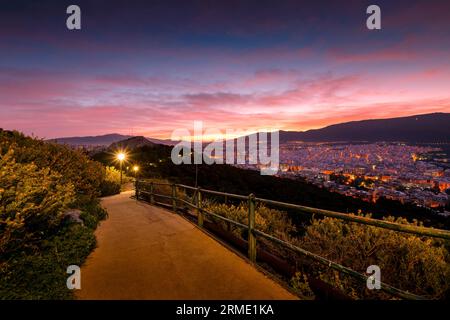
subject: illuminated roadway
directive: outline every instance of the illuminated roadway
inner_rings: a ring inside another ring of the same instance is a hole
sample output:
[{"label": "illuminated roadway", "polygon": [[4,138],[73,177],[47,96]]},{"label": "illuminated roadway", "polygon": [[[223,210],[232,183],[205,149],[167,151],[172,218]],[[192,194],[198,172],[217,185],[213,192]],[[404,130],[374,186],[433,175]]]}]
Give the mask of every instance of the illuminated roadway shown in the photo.
[{"label": "illuminated roadway", "polygon": [[295,299],[295,297],[280,285],[253,267],[250,263],[203,232],[180,216],[167,210],[130,199],[132,192],[123,192],[122,194],[102,199],[102,205],[108,210],[109,218],[101,223],[96,232],[98,246],[91,254],[81,269],[81,290],[77,290],[76,295],[78,299]]}]

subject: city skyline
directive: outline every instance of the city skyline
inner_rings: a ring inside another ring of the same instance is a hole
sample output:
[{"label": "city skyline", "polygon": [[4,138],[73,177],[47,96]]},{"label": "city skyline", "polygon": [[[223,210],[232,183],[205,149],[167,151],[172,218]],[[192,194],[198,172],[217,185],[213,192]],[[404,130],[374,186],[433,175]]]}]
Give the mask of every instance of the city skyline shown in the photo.
[{"label": "city skyline", "polygon": [[228,128],[258,131],[263,128],[302,131],[348,121],[397,117],[436,112],[449,112],[450,49],[448,43],[450,24],[447,15],[449,4],[444,1],[378,2],[382,12],[382,30],[368,30],[365,25],[367,1],[353,2],[347,6],[322,2],[316,4],[300,1],[282,1],[263,6],[251,1],[208,4],[200,1],[180,2],[136,2],[119,5],[115,3],[78,1],[82,14],[82,30],[70,31],[65,27],[66,7],[71,3],[64,1],[32,4],[19,1],[2,5],[0,37],[0,108],[1,128],[15,129],[44,138],[96,135],[111,133],[142,135],[157,138],[169,138],[173,130],[182,127],[190,128],[195,120],[204,121],[205,127]]}]

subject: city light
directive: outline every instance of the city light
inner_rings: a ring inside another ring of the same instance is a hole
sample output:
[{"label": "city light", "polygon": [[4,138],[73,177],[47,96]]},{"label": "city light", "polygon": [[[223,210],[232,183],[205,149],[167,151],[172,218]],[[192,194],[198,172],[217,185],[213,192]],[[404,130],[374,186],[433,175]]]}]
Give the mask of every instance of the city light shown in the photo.
[{"label": "city light", "polygon": [[132,169],[134,171],[134,175],[135,179],[137,178],[137,174],[139,170],[139,166],[135,165],[134,165]]},{"label": "city light", "polygon": [[122,185],[123,180],[122,177],[123,173],[122,172],[122,167],[123,163],[126,158],[126,154],[123,152],[118,152],[116,156],[116,157],[119,161],[120,165],[120,184]]}]

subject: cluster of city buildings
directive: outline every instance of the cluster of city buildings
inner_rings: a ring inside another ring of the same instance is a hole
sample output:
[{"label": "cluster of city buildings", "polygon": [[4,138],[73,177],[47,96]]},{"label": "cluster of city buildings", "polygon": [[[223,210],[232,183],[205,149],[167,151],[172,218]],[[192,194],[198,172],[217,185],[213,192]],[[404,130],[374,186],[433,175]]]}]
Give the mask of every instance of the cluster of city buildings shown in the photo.
[{"label": "cluster of city buildings", "polygon": [[449,204],[450,170],[431,161],[427,155],[433,152],[437,152],[441,149],[425,146],[413,146],[400,143],[344,144],[316,143],[287,143],[280,146],[280,168],[279,175],[285,177],[302,177],[314,184],[339,193],[368,201],[375,202],[382,197],[406,203],[410,203],[442,211]]},{"label": "cluster of city buildings", "polygon": [[[279,151],[279,167],[278,176],[290,178],[303,178],[307,181],[320,187],[345,195],[361,199],[370,202],[375,202],[382,198],[396,200],[405,203],[410,203],[444,212],[450,201],[450,165],[441,165],[429,155],[442,150],[433,146],[417,146],[400,143],[371,143],[363,144],[341,143],[318,143],[292,142],[281,144]],[[97,145],[76,146],[87,151],[98,151],[106,147]],[[249,169],[261,169],[259,165],[243,164],[237,166]],[[440,159],[449,162],[448,156]]]}]

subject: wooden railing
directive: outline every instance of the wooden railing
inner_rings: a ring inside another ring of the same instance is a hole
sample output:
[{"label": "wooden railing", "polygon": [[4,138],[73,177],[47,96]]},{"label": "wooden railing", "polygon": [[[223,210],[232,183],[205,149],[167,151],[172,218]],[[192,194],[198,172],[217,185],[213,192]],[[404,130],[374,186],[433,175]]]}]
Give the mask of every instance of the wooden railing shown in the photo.
[{"label": "wooden railing", "polygon": [[[318,214],[324,216],[343,220],[406,233],[449,240],[450,238],[450,231],[403,224],[337,212],[287,203],[266,199],[256,197],[252,194],[247,196],[197,188],[188,185],[153,182],[139,179],[136,183],[136,197],[139,201],[142,195],[148,195],[151,204],[157,204],[155,197],[165,198],[171,200],[172,210],[176,212],[178,202],[182,203],[195,210],[197,217],[197,222],[199,227],[203,227],[204,219],[205,214],[218,219],[242,229],[248,230],[248,258],[254,263],[256,263],[257,248],[256,245],[257,237],[261,237],[276,243],[297,253],[308,257],[315,261],[340,272],[348,275],[362,282],[367,282],[369,277],[365,275],[292,244],[268,234],[255,228],[255,206],[257,202],[297,211],[301,213],[314,214]],[[226,199],[230,198],[248,202],[248,224],[244,224],[222,216],[202,208],[202,194],[222,196]],[[405,299],[422,300],[426,298],[393,287],[385,283],[381,282],[381,290],[393,295]],[[192,201],[185,200],[177,196],[177,188],[192,191],[193,193]],[[158,194],[154,192],[157,185],[162,185],[171,187],[171,195]]]}]

